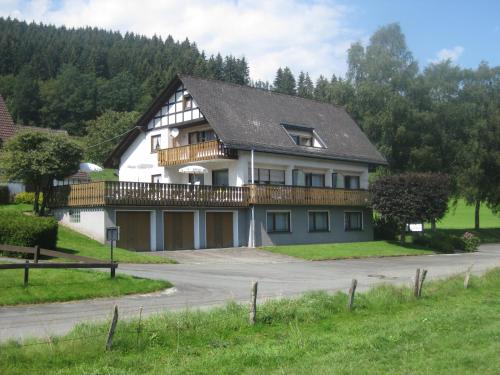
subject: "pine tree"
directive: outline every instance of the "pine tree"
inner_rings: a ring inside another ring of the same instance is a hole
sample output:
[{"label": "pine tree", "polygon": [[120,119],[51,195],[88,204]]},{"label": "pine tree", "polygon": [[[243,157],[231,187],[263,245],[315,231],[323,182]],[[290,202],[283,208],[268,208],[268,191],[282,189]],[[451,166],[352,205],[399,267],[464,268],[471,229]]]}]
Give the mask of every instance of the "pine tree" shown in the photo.
[{"label": "pine tree", "polygon": [[292,72],[287,66],[283,70],[280,66],[276,74],[276,77],[274,81],[273,88],[274,91],[286,94],[292,95],[296,95],[296,82]]}]

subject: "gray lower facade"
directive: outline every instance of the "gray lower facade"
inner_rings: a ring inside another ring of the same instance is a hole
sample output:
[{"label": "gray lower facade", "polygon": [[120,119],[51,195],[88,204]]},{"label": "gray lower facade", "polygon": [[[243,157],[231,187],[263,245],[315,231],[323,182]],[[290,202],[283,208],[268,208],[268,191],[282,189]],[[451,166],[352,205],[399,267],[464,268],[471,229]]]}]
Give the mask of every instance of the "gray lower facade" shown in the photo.
[{"label": "gray lower facade", "polygon": [[[106,228],[119,225],[117,217],[126,215],[131,222],[125,227],[122,223],[121,235],[122,239],[137,235],[144,236],[149,245],[136,250],[147,250],[156,251],[168,249],[169,235],[166,230],[168,213],[185,213],[192,218],[187,222],[192,229],[192,248],[199,249],[211,247],[209,238],[214,237],[206,232],[221,231],[230,232],[229,241],[223,246],[240,247],[251,245],[252,216],[254,220],[254,246],[263,246],[318,243],[373,241],[372,209],[357,207],[323,206],[258,206],[246,208],[203,208],[155,207],[130,207],[70,208],[61,208],[53,210],[53,214],[61,223],[104,244]],[[279,231],[273,231],[269,222],[277,212],[281,218],[286,217],[289,222]],[[319,230],[311,230],[312,213],[321,213],[323,220],[327,219],[327,225]],[[354,229],[347,228],[346,219],[347,215],[354,215],[362,222]],[[142,233],[136,232],[140,226],[134,223],[134,217],[148,219],[142,225]],[[225,221],[220,223],[207,222],[221,216],[212,213],[224,213]]]}]

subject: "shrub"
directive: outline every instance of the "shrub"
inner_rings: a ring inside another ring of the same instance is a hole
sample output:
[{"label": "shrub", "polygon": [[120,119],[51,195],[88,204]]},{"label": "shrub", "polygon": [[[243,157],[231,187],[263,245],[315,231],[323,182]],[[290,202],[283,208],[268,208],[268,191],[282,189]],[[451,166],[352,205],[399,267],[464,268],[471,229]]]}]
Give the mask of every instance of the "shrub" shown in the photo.
[{"label": "shrub", "polygon": [[8,186],[4,185],[0,185],[0,204],[8,204],[10,200],[9,190]]},{"label": "shrub", "polygon": [[400,232],[398,224],[393,220],[389,218],[381,217],[375,217],[373,224],[374,226],[374,236],[375,240],[396,240],[399,233]]},{"label": "shrub", "polygon": [[[21,203],[33,205],[34,201],[34,193],[32,192],[22,192],[15,195],[14,202],[18,204],[22,204]],[[40,193],[39,198],[39,204],[41,204],[43,199],[43,195],[44,194]]]},{"label": "shrub", "polygon": [[444,253],[451,253],[455,250],[464,250],[465,246],[464,242],[461,238],[439,232],[433,232],[429,233],[421,234],[414,236],[412,241],[415,245],[424,247],[428,247],[436,251]]},{"label": "shrub", "polygon": [[469,232],[465,232],[461,238],[464,244],[464,250],[468,252],[471,252],[476,251],[481,241],[480,238]]},{"label": "shrub", "polygon": [[54,218],[44,217],[28,216],[21,213],[5,212],[0,212],[0,243],[19,246],[32,247],[38,245],[43,248],[52,249],[56,247],[58,228],[58,223]]}]

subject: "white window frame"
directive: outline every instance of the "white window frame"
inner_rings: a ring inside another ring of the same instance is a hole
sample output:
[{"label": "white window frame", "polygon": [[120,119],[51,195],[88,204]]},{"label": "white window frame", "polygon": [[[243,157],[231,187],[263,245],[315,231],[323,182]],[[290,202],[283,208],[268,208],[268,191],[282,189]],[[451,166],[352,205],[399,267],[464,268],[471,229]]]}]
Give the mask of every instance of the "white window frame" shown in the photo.
[{"label": "white window frame", "polygon": [[[293,232],[292,217],[292,211],[290,210],[267,210],[265,211],[266,217],[266,233],[271,234],[284,234],[291,233]],[[288,213],[289,215],[289,231],[273,231],[269,232],[268,229],[268,213]]]},{"label": "white window frame", "polygon": [[[310,233],[324,233],[331,232],[331,215],[330,210],[307,210],[307,232]],[[326,212],[328,216],[328,229],[325,231],[311,231],[310,228],[310,219],[309,214],[311,213],[315,213],[318,212],[322,212],[320,213]]]},{"label": "white window frame", "polygon": [[[344,211],[344,232],[360,232],[364,231],[364,213],[361,209],[361,211],[355,210],[351,210],[349,211]],[[347,230],[346,227],[346,213],[361,213],[361,229],[359,230]]]}]

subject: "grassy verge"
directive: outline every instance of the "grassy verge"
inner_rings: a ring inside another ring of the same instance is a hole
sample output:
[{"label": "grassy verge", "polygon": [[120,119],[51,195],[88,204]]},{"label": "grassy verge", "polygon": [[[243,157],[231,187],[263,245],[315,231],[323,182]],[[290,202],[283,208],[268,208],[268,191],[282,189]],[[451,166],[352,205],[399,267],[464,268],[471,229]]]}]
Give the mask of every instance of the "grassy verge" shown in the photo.
[{"label": "grassy verge", "polygon": [[272,301],[258,307],[258,323],[254,327],[247,324],[248,310],[246,306],[231,304],[223,308],[205,312],[190,312],[163,314],[143,321],[141,334],[137,335],[137,321],[119,322],[112,352],[103,351],[108,325],[81,325],[66,337],[51,339],[48,345],[27,342],[25,347],[15,342],[0,346],[0,369],[3,374],[47,373],[69,374],[98,373],[156,374],[161,373],[206,374],[301,374],[306,373],[333,374],[437,373],[441,374],[484,373],[496,373],[500,365],[499,349],[500,322],[497,318],[500,312],[500,271],[495,270],[480,278],[472,277],[470,289],[464,291],[462,278],[426,284],[423,298],[415,301],[409,289],[387,286],[376,288],[365,294],[357,294],[354,312],[348,313],[345,308],[347,297],[341,293],[332,296],[325,293],[309,294],[299,299]]},{"label": "grassy verge", "polygon": [[172,285],[165,281],[144,279],[123,275],[117,275],[114,280],[110,278],[109,272],[86,271],[82,270],[44,269],[30,270],[29,286],[23,287],[23,270],[5,270],[0,273],[0,306],[11,305],[69,301],[90,298],[117,296],[138,293],[145,293],[168,288]]},{"label": "grassy verge", "polygon": [[113,169],[103,169],[102,171],[98,172],[90,172],[89,175],[91,180],[94,181],[118,181],[118,177]]},{"label": "grassy verge", "polygon": [[[61,251],[83,256],[106,260],[110,259],[110,249],[108,245],[104,245],[88,237],[59,224],[57,248]],[[164,257],[156,256],[145,253],[135,252],[118,248],[114,250],[114,260],[120,263],[175,263],[174,261]],[[9,205],[0,205],[0,210],[5,211],[9,211],[24,212],[31,211],[32,206],[25,204],[11,204]]]},{"label": "grassy verge", "polygon": [[264,250],[310,260],[348,259],[353,258],[380,257],[418,255],[423,255],[434,254],[434,252],[428,249],[413,248],[408,244],[404,246],[396,242],[382,241],[370,241],[368,242],[342,243],[314,244],[279,246],[275,246],[263,247]]}]

